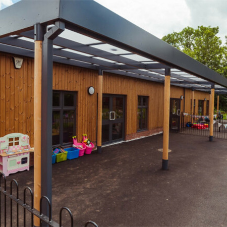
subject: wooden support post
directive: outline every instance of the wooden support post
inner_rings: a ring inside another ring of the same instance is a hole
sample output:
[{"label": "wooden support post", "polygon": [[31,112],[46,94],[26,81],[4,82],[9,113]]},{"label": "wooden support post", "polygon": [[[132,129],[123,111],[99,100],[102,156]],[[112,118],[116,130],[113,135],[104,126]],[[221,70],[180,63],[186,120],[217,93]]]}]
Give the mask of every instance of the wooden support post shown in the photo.
[{"label": "wooden support post", "polygon": [[170,69],[166,69],[165,72],[165,76],[164,95],[164,112],[163,131],[163,152],[162,165],[162,169],[164,170],[168,170],[168,159],[169,141],[169,127],[170,109]]},{"label": "wooden support post", "polygon": [[[43,41],[39,40],[35,40],[35,49],[34,70],[34,208],[39,211],[40,211],[41,188],[41,95],[42,73],[42,45]],[[40,226],[40,220],[35,215],[34,220],[34,226]]]},{"label": "wooden support post", "polygon": [[217,115],[219,111],[219,95],[217,95]]},{"label": "wooden support post", "polygon": [[213,84],[211,88],[210,101],[210,115],[209,113],[210,117],[209,115],[210,121],[210,133],[209,140],[210,142],[213,141],[213,126],[214,110],[214,95],[215,93],[214,86]]},{"label": "wooden support post", "polygon": [[97,147],[98,153],[101,153],[102,137],[102,104],[103,88],[103,71],[101,70],[99,70],[98,83],[98,118],[97,135]]},{"label": "wooden support post", "polygon": [[194,88],[192,91],[192,120],[191,121],[193,125],[193,115],[195,115],[194,110]]}]

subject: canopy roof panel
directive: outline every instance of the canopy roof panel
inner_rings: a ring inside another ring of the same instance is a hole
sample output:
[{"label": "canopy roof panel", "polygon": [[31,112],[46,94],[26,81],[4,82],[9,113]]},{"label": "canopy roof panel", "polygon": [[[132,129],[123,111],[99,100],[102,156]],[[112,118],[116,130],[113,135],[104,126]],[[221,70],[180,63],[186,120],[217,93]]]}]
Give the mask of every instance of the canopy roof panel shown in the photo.
[{"label": "canopy roof panel", "polygon": [[209,91],[212,83],[219,85],[216,90],[226,93],[227,79],[166,43],[152,35],[92,0],[76,0],[72,1],[60,0],[53,0],[51,1],[21,1],[1,11],[0,12],[0,21],[4,21],[0,26],[0,51],[31,57],[34,57],[34,25],[38,23],[50,25],[57,21],[61,21],[65,23],[66,30],[54,40],[54,46],[53,51],[54,57],[54,61],[58,62],[97,70],[101,68],[105,71],[127,76],[164,83],[165,68],[171,68],[171,84],[178,86]]}]

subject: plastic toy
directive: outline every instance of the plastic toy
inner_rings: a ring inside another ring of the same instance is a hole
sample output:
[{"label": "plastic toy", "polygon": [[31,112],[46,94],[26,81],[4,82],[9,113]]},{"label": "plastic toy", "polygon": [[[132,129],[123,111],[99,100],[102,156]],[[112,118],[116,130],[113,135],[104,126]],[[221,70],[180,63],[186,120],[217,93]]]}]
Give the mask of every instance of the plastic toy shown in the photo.
[{"label": "plastic toy", "polygon": [[79,149],[79,155],[80,157],[84,155],[86,149],[86,145],[83,143],[78,143],[75,135],[73,138],[73,147]]},{"label": "plastic toy", "polygon": [[29,153],[30,149],[29,140],[29,136],[24,134],[18,133],[12,133],[0,138],[0,172],[2,172],[7,176],[12,173],[15,173],[19,171],[29,170],[29,157],[30,157]]},{"label": "plastic toy", "polygon": [[94,144],[91,142],[90,141],[87,137],[87,134],[83,134],[83,142],[81,143],[85,144],[86,147],[85,154],[91,154],[92,151],[94,147]]}]

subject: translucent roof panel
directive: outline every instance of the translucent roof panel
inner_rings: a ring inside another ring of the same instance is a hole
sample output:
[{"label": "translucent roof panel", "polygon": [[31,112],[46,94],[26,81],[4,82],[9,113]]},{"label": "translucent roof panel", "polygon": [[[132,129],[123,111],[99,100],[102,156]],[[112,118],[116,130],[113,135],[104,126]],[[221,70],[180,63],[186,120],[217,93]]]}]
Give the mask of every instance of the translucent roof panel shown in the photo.
[{"label": "translucent roof panel", "polygon": [[73,41],[83,44],[87,45],[90,44],[96,43],[100,43],[100,41],[89,37],[87,36],[82,35],[78,33],[71,31],[67,29],[65,29],[65,31],[60,34],[59,37],[60,37]]},{"label": "translucent roof panel", "polygon": [[99,57],[95,57],[93,58],[101,60],[112,63],[117,63],[114,61],[103,58]]},{"label": "translucent roof panel", "polygon": [[135,61],[142,62],[147,61],[151,61],[151,59],[146,58],[139,55],[133,54],[131,55],[126,55],[123,57],[128,58]]},{"label": "translucent roof panel", "polygon": [[101,50],[117,55],[125,54],[129,54],[131,53],[127,51],[122,49],[109,44],[101,44],[99,45],[91,45],[91,47],[93,47],[97,49]]},{"label": "translucent roof panel", "polygon": [[92,57],[93,55],[88,54],[81,52],[69,49],[65,49],[63,50],[69,52],[73,53],[78,54],[82,56]]},{"label": "translucent roof panel", "polygon": [[18,39],[30,42],[34,42],[34,40],[29,38],[23,37],[19,37]]}]

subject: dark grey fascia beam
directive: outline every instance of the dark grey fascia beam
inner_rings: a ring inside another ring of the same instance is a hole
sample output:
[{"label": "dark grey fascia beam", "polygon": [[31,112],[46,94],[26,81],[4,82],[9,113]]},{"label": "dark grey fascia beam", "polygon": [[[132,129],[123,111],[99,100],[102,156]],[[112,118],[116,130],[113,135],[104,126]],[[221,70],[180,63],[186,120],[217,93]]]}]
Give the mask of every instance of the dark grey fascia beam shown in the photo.
[{"label": "dark grey fascia beam", "polygon": [[167,66],[159,63],[150,64],[146,64],[140,63],[142,64],[133,65],[133,67],[132,66],[126,65],[121,65],[117,68],[121,70],[133,69],[134,66],[135,67],[139,69],[143,69],[147,70],[152,69],[160,69],[171,68]]},{"label": "dark grey fascia beam", "polygon": [[20,1],[0,11],[0,21],[3,21],[0,24],[0,37],[3,37],[14,34],[18,34],[25,31],[33,29],[35,24],[39,23],[44,24],[42,23],[50,24],[54,23],[59,18],[60,4],[59,6],[60,0],[53,0],[51,1]]},{"label": "dark grey fascia beam", "polygon": [[153,79],[153,78],[146,76],[142,76],[142,73],[141,75],[132,73],[127,71],[111,70],[104,70],[104,72],[106,72],[116,74],[130,77],[139,79],[151,81],[153,82],[164,83],[164,81],[162,80]]},{"label": "dark grey fascia beam", "polygon": [[210,85],[210,82],[205,82],[195,81],[193,82],[189,81],[191,82],[187,81],[171,81],[171,84],[195,84],[206,85]]},{"label": "dark grey fascia beam", "polygon": [[[159,62],[181,70],[217,84],[227,87],[227,79],[210,69],[204,65],[188,56],[172,46],[154,36],[102,6],[94,1],[61,1],[60,16],[63,20],[70,22],[66,24],[66,27],[71,30],[81,33],[121,48]],[[86,13],[86,20],[83,18]]]},{"label": "dark grey fascia beam", "polygon": [[220,95],[227,95],[227,92],[221,92],[215,91],[215,94]]}]

